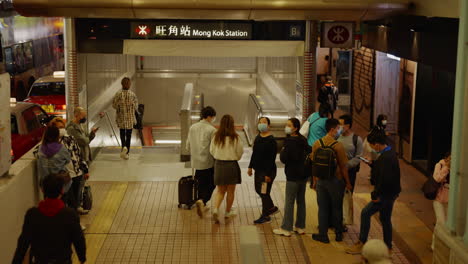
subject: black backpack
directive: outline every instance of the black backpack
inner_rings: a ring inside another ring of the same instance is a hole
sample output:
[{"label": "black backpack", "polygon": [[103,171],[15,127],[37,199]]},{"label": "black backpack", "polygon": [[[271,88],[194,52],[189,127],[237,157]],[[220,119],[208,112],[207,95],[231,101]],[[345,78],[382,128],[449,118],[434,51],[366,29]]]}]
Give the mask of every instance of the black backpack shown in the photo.
[{"label": "black backpack", "polygon": [[320,148],[316,150],[314,155],[313,166],[313,175],[321,179],[332,179],[336,177],[337,163],[336,154],[334,148],[332,147],[338,143],[337,140],[328,146],[324,145],[322,139],[319,139],[320,144]]}]

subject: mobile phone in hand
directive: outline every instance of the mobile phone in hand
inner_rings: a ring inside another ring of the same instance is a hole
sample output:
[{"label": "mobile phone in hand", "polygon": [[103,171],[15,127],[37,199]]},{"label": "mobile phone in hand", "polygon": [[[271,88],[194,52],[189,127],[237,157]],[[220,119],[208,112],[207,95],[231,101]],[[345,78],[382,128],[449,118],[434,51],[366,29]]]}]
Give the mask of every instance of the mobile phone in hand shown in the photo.
[{"label": "mobile phone in hand", "polygon": [[362,157],[360,157],[358,158],[368,164],[372,163],[368,160]]}]

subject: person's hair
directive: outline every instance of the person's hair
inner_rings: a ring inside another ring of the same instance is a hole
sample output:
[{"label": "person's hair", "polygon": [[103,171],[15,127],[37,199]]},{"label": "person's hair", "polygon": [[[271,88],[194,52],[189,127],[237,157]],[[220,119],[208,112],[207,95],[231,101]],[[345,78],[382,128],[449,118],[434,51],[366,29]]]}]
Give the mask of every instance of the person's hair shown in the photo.
[{"label": "person's hair", "polygon": [[210,106],[206,106],[208,107],[205,107],[201,110],[200,115],[201,119],[205,119],[211,116],[212,117],[216,116],[216,112],[214,108]]},{"label": "person's hair", "polygon": [[288,120],[292,123],[293,127],[297,129],[296,132],[297,133],[299,134],[300,126],[300,121],[296,118],[291,118]]},{"label": "person's hair", "polygon": [[126,77],[124,77],[123,79],[122,77],[121,84],[123,88],[124,89],[128,90],[129,88],[130,87],[126,88],[123,87],[124,83],[130,81],[130,78]]},{"label": "person's hair", "polygon": [[333,78],[330,76],[328,76],[326,77],[327,81],[333,81]]},{"label": "person's hair", "polygon": [[336,119],[333,118],[331,119],[326,120],[326,122],[325,127],[327,132],[331,132],[330,131],[338,126],[339,126],[339,121]]},{"label": "person's hair", "polygon": [[330,104],[326,103],[321,103],[319,107],[319,116],[323,118],[325,117],[329,117],[328,116],[331,111],[331,107]]},{"label": "person's hair", "polygon": [[56,128],[57,124],[58,123],[63,123],[61,124],[66,125],[66,123],[64,119],[60,117],[56,117],[54,118],[49,122],[49,126],[55,126]]},{"label": "person's hair", "polygon": [[451,152],[447,152],[444,157],[444,159],[446,162],[448,167],[450,168],[451,164]]},{"label": "person's hair", "polygon": [[230,115],[224,115],[221,119],[219,128],[216,132],[214,138],[214,144],[222,147],[225,145],[226,139],[226,138],[230,138],[232,143],[233,142],[237,140],[238,140],[238,135],[235,130],[234,121],[233,117]]},{"label": "person's hair", "polygon": [[341,116],[338,118],[343,120],[345,125],[349,125],[350,129],[352,126],[352,122],[353,124],[352,117],[350,115],[346,114]]},{"label": "person's hair", "polygon": [[324,59],[328,61],[329,59],[329,55],[327,55],[323,58],[326,58]]},{"label": "person's hair", "polygon": [[59,130],[57,127],[53,126],[48,126],[50,127],[47,127],[44,133],[43,139],[42,142],[43,144],[47,144],[60,141],[59,140],[59,134],[60,136]]},{"label": "person's hair", "polygon": [[386,125],[383,125],[382,122],[383,120],[387,120],[387,116],[383,114],[380,114],[377,118],[377,126],[384,127],[386,127]]},{"label": "person's hair", "polygon": [[79,107],[75,107],[74,110],[74,115],[75,117],[79,115],[84,112],[85,112],[85,109],[83,107],[77,106]]},{"label": "person's hair", "polygon": [[367,137],[367,139],[368,143],[373,144],[383,144],[381,145],[387,144],[386,141],[386,136],[384,131],[378,130],[373,130]]},{"label": "person's hair", "polygon": [[265,119],[266,120],[268,125],[272,124],[271,123],[270,119],[268,117],[262,116],[264,117],[260,117],[258,121],[260,122],[261,119]]},{"label": "person's hair", "polygon": [[54,199],[59,197],[62,193],[63,188],[64,184],[64,178],[54,174],[51,174],[47,176],[42,180],[42,188],[44,195],[45,198],[49,198]]}]

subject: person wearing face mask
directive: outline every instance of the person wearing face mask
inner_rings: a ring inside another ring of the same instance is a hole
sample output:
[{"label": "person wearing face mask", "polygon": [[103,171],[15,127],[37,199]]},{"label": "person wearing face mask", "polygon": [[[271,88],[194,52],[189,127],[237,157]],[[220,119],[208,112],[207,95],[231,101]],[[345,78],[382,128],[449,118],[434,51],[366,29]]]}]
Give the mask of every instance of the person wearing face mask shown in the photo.
[{"label": "person wearing face mask", "polygon": [[[280,159],[285,165],[285,173],[287,178],[284,211],[284,215],[281,227],[273,230],[273,234],[290,237],[294,229],[299,234],[305,234],[306,209],[305,198],[305,194],[307,179],[309,175],[306,171],[305,166],[305,159],[307,154],[310,153],[310,147],[307,143],[306,138],[299,133],[300,125],[300,121],[296,118],[292,118],[287,121],[285,129],[287,136],[283,148],[280,153]],[[294,225],[294,206],[295,202],[297,206],[296,215],[296,220]]]},{"label": "person wearing face mask", "polygon": [[[388,133],[385,131],[387,126],[388,118],[385,114],[381,114],[377,116],[376,124],[371,130],[368,135],[379,132],[384,134],[388,137]],[[368,142],[366,137],[363,144],[363,156],[370,162],[365,163],[371,167],[372,167],[373,162],[378,158],[379,154],[374,151],[373,151]],[[372,185],[374,185],[374,181],[371,176],[368,177]]]},{"label": "person wearing face mask", "polygon": [[271,222],[271,216],[279,212],[278,207],[275,206],[270,195],[273,182],[276,176],[277,169],[275,161],[277,150],[277,144],[275,139],[269,130],[270,126],[270,119],[267,117],[260,117],[258,124],[258,129],[259,133],[255,139],[253,146],[253,151],[248,169],[248,175],[253,176],[253,169],[255,172],[255,190],[262,200],[262,213],[259,219],[255,220],[253,224],[262,224]]},{"label": "person wearing face mask", "polygon": [[85,214],[89,212],[81,207],[83,189],[84,187],[85,181],[89,179],[89,170],[88,165],[84,159],[79,146],[75,139],[67,134],[65,127],[65,120],[59,117],[57,117],[51,120],[50,125],[58,128],[60,133],[60,138],[59,142],[68,150],[71,156],[71,160],[67,167],[69,173],[72,179],[72,185],[69,191],[65,193],[63,197],[68,206],[75,209],[80,214]]},{"label": "person wearing face mask", "polygon": [[318,206],[319,206],[319,233],[311,235],[314,240],[324,243],[329,243],[328,230],[331,222],[335,230],[335,240],[340,243],[343,239],[343,227],[342,223],[343,215],[343,201],[345,188],[351,191],[352,187],[348,174],[348,159],[343,144],[335,140],[341,135],[343,128],[339,125],[339,121],[335,119],[328,119],[326,123],[327,135],[314,144],[310,157],[313,161],[313,181],[312,188],[316,189]]},{"label": "person wearing face mask", "polygon": [[195,178],[198,182],[198,195],[196,204],[197,208],[197,213],[202,219],[206,210],[205,206],[211,198],[215,188],[214,179],[214,159],[210,152],[210,148],[211,140],[216,130],[213,124],[216,118],[216,112],[214,108],[208,105],[201,110],[201,119],[199,122],[192,125],[189,130],[186,146],[191,155],[191,165],[194,170],[195,168]]},{"label": "person wearing face mask", "polygon": [[96,133],[99,128],[93,128],[90,133],[86,132],[82,126],[82,125],[86,123],[87,119],[87,114],[83,107],[76,107],[74,110],[74,119],[67,124],[66,129],[67,133],[74,138],[80,147],[83,158],[88,164],[92,159],[91,154],[91,150],[89,145],[91,141],[95,138]]},{"label": "person wearing face mask", "polygon": [[359,240],[355,245],[346,249],[347,254],[360,254],[363,246],[367,242],[371,222],[371,218],[375,213],[379,212],[381,222],[383,230],[384,241],[390,251],[392,248],[392,224],[391,219],[394,203],[401,191],[400,178],[400,172],[399,161],[396,153],[386,142],[386,135],[381,131],[375,131],[368,136],[368,141],[372,149],[379,154],[379,158],[374,162],[371,173],[375,182],[374,189],[371,194],[371,200],[361,213],[361,220]]}]

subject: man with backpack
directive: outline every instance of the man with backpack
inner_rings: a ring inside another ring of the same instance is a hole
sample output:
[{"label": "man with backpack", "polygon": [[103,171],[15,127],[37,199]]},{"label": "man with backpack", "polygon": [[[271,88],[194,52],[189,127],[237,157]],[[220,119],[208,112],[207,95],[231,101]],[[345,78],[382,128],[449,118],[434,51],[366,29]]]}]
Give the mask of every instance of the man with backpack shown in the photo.
[{"label": "man with backpack", "polygon": [[[329,221],[334,225],[336,235],[335,239],[340,243],[343,239],[343,228],[342,224],[343,212],[343,198],[345,188],[352,191],[352,186],[349,179],[347,166],[348,160],[343,144],[335,140],[341,135],[343,128],[339,125],[339,121],[335,119],[328,119],[326,122],[327,135],[320,139],[314,144],[310,158],[313,160],[313,183],[312,187],[316,190],[319,209],[319,233],[311,235],[314,240],[324,243],[329,243],[328,233]],[[329,218],[331,212],[332,219]]]},{"label": "man with backpack", "polygon": [[321,87],[319,91],[318,100],[321,104],[329,104],[331,108],[331,115],[333,119],[333,115],[337,108],[338,98],[339,93],[337,88],[334,84],[331,76],[327,76],[327,81],[324,86]]}]

